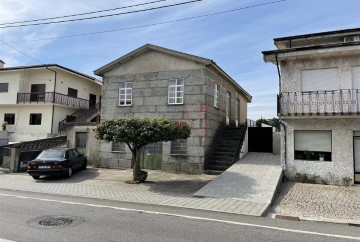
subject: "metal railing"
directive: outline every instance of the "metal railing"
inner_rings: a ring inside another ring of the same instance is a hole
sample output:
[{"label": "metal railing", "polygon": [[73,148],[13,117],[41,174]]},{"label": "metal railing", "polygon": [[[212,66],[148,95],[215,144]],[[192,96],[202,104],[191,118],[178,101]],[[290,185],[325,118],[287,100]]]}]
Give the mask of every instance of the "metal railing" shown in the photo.
[{"label": "metal railing", "polygon": [[17,103],[54,103],[68,106],[73,107],[85,109],[89,108],[89,100],[78,98],[73,97],[59,93],[53,92],[34,92],[30,93],[18,93],[17,96]]},{"label": "metal railing", "polygon": [[95,117],[100,114],[101,110],[101,103],[99,102],[93,106],[88,109],[80,109],[70,115],[67,115],[67,117],[61,121],[59,123],[59,133],[63,134],[67,132],[67,129],[72,127],[72,126],[80,124],[97,123],[101,120],[97,119],[95,123],[90,121]]},{"label": "metal railing", "polygon": [[320,91],[304,92],[285,92],[278,95],[277,101],[278,107],[277,109],[280,116],[307,115],[356,115],[360,114],[360,89],[343,89],[341,90]]}]

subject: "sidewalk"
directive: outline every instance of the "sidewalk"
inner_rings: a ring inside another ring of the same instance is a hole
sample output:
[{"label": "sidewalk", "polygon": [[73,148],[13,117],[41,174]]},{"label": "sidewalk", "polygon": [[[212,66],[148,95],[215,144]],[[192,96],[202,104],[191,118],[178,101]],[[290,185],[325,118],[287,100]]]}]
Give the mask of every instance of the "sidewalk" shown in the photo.
[{"label": "sidewalk", "polygon": [[[255,157],[261,163],[270,161],[273,164],[273,158],[271,154],[262,155],[263,160],[256,156],[249,155],[249,159],[245,159],[241,160],[242,164],[237,163],[226,171],[221,176],[201,175],[195,176],[180,174],[175,174],[158,171],[149,170],[148,181],[142,184],[126,184],[125,180],[131,180],[132,174],[132,170],[89,169],[85,171],[81,171],[69,179],[55,178],[45,178],[35,181],[27,173],[5,174],[0,174],[0,188],[14,190],[53,194],[93,198],[161,205],[205,210],[238,214],[243,214],[257,216],[262,216],[269,204],[273,194],[277,184],[279,177],[272,178],[273,175],[270,168],[266,166],[264,170],[259,169],[264,165],[245,164],[248,162],[252,163]],[[192,195],[215,178],[216,183],[210,183],[204,190],[200,190],[196,195],[202,197],[194,197]],[[240,196],[235,191],[245,192],[244,196]],[[228,195],[233,193],[236,197]],[[266,199],[262,196],[266,193]],[[250,184],[246,181],[252,181]]]},{"label": "sidewalk", "polygon": [[353,186],[349,187],[326,185],[285,182],[281,184],[276,198],[269,212],[277,215],[288,216],[293,219],[305,220],[309,220],[339,223],[357,224],[360,225],[360,186]]}]

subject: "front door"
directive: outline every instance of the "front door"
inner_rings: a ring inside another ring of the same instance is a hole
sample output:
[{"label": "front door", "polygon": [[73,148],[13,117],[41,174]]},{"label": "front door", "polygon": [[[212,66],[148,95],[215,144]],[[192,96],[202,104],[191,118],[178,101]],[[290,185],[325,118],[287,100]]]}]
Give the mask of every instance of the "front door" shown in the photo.
[{"label": "front door", "polygon": [[144,147],[143,148],[141,154],[141,161],[140,165],[141,169],[146,169],[159,170],[161,169],[162,157],[162,148],[163,144],[162,142],[158,142],[158,143],[149,144]]},{"label": "front door", "polygon": [[44,84],[32,84],[31,86],[31,90],[30,101],[37,101],[35,102],[41,101],[45,101],[45,93],[46,85]]},{"label": "front door", "polygon": [[92,94],[90,94],[89,99],[89,108],[93,107],[96,103],[96,95]]},{"label": "front door", "polygon": [[354,182],[359,184],[360,182],[360,137],[354,137],[354,171],[355,175],[354,178]]}]

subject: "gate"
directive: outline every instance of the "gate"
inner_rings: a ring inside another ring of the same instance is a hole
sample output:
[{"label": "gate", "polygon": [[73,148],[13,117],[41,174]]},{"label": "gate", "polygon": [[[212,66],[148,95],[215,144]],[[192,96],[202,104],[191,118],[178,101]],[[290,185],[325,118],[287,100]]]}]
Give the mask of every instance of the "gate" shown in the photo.
[{"label": "gate", "polygon": [[249,127],[248,130],[248,148],[249,152],[259,152],[272,153],[273,151],[273,128],[271,127]]},{"label": "gate", "polygon": [[162,156],[162,149],[163,145],[162,141],[157,143],[149,144],[144,147],[143,148],[141,152],[141,157],[140,168],[143,169],[161,170]]}]

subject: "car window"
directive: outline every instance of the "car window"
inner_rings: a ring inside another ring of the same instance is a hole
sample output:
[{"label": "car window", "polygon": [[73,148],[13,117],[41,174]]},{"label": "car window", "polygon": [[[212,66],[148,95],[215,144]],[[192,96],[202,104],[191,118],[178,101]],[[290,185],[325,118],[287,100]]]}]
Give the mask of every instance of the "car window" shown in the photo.
[{"label": "car window", "polygon": [[60,150],[45,150],[41,152],[37,157],[37,159],[55,159],[64,158],[65,156],[64,151]]},{"label": "car window", "polygon": [[69,159],[75,159],[75,156],[72,150],[69,150]]},{"label": "car window", "polygon": [[72,150],[75,156],[76,157],[80,157],[80,155],[78,151],[76,150]]}]

